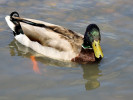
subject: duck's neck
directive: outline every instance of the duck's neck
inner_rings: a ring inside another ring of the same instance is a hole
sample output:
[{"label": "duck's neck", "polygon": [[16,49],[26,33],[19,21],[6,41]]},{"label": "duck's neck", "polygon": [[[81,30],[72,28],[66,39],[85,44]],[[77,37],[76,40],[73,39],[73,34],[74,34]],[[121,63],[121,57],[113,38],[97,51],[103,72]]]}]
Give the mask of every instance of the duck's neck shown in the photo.
[{"label": "duck's neck", "polygon": [[78,56],[72,59],[73,62],[77,62],[82,63],[92,62],[96,61],[93,49],[85,49],[82,47],[80,52]]}]

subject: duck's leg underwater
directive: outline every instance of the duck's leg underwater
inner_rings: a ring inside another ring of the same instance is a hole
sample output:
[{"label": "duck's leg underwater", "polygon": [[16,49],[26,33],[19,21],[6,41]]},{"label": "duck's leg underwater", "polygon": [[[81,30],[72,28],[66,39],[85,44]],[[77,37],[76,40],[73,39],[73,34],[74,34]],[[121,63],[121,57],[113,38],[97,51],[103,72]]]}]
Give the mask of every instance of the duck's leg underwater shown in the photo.
[{"label": "duck's leg underwater", "polygon": [[41,73],[38,66],[37,62],[35,58],[35,56],[32,56],[30,57],[33,64],[33,69],[35,73],[41,74]]}]

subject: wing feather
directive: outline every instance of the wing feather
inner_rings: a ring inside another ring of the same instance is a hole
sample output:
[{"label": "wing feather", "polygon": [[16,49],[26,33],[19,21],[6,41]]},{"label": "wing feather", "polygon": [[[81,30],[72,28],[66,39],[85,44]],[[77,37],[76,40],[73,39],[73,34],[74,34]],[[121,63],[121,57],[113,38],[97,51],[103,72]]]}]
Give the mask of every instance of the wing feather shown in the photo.
[{"label": "wing feather", "polygon": [[[36,41],[43,45],[47,45],[48,47],[48,45],[47,41],[52,40],[50,39],[58,41],[58,43],[59,43],[60,40],[60,43],[62,39],[63,40],[69,42],[69,43],[71,46],[70,50],[71,49],[73,49],[75,52],[80,50],[77,49],[80,49],[83,42],[83,35],[82,35],[71,30],[58,25],[56,25],[42,21],[32,19],[24,18],[21,20],[25,20],[33,22],[33,23],[42,24],[45,26],[43,27],[41,27],[32,25],[22,22],[20,22],[22,28],[24,32],[29,38],[30,39],[33,41]],[[67,45],[69,44],[67,43],[66,43]],[[62,46],[58,46],[60,47]],[[59,45],[61,44],[58,44]],[[65,47],[65,44],[64,45]]]}]

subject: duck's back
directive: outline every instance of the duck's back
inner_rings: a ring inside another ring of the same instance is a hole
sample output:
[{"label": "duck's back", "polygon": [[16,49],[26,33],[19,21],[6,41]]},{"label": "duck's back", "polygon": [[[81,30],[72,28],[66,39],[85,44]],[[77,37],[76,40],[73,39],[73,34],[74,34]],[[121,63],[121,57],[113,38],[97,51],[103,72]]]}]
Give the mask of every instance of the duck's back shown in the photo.
[{"label": "duck's back", "polygon": [[45,27],[41,27],[32,25],[26,23],[20,22],[22,29],[24,33],[30,40],[39,42],[41,45],[55,48],[61,51],[75,51],[73,52],[78,53],[80,51],[82,43],[83,43],[83,35],[82,35],[70,30],[58,25],[56,25],[49,23],[45,22],[32,19],[30,19],[24,18],[24,19],[32,22],[41,24],[45,25]]}]

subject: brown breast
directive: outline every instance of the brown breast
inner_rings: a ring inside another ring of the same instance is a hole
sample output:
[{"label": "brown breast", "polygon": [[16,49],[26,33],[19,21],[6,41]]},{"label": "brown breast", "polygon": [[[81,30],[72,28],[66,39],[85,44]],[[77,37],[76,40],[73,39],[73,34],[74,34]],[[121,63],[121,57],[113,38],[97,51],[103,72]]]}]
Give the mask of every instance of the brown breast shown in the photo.
[{"label": "brown breast", "polygon": [[92,62],[96,61],[94,53],[95,52],[91,49],[84,49],[82,48],[78,56],[72,59],[71,61],[74,62],[83,63]]}]

